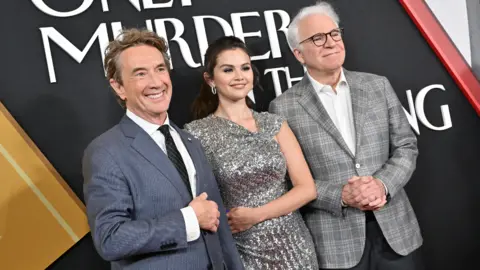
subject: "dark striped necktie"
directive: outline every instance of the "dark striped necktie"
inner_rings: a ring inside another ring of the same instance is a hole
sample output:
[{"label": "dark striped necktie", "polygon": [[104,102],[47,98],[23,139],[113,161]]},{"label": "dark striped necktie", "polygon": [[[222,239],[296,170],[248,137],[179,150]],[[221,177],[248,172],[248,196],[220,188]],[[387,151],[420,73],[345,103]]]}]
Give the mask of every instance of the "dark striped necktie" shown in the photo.
[{"label": "dark striped necktie", "polygon": [[165,140],[167,155],[170,160],[173,164],[177,170],[182,179],[186,185],[190,195],[191,193],[191,189],[187,170],[181,155],[178,150],[172,137],[169,130],[169,125],[163,125],[159,127],[159,131],[165,136]]}]

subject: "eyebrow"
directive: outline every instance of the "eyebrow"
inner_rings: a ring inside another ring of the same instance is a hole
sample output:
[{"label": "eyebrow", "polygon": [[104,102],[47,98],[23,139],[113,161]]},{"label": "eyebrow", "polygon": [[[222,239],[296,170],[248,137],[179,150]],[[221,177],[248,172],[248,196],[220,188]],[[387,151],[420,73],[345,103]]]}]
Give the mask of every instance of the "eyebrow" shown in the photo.
[{"label": "eyebrow", "polygon": [[313,35],[311,36],[321,35],[325,35],[330,33],[334,31],[340,31],[340,28],[335,28],[329,31],[324,33],[325,32],[320,32]]},{"label": "eyebrow", "polygon": [[[234,67],[234,65],[228,64],[224,64],[220,66],[220,68],[225,67]],[[247,62],[244,63],[239,66],[250,65],[252,64],[248,62]]]},{"label": "eyebrow", "polygon": [[[139,71],[145,71],[148,69],[144,67],[136,67],[138,68],[134,68],[132,71],[132,75],[133,74]],[[165,68],[166,66],[165,62],[160,64],[155,67],[157,69],[162,67]]]},{"label": "eyebrow", "polygon": [[142,67],[136,67],[138,68],[134,68],[131,73],[134,74],[139,71],[146,71],[146,68]]}]

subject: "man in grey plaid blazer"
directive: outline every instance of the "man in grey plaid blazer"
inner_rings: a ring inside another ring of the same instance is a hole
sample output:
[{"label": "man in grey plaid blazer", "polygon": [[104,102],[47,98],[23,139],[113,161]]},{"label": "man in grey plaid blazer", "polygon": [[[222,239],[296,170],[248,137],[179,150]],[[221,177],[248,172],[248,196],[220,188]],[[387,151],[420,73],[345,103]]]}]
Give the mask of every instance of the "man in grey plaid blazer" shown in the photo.
[{"label": "man in grey plaid blazer", "polygon": [[342,39],[343,29],[338,26],[338,16],[329,4],[321,2],[302,9],[293,20],[288,30],[288,42],[296,58],[308,69],[302,80],[270,103],[270,112],[284,116],[297,138],[316,182],[318,197],[304,210],[304,218],[313,236],[321,269],[359,269],[400,270],[417,269],[422,266],[417,249],[422,243],[422,238],[417,220],[404,188],[414,170],[418,153],[416,137],[412,132],[397,96],[386,78],[372,74],[348,71],[342,68],[345,57],[345,51]]}]

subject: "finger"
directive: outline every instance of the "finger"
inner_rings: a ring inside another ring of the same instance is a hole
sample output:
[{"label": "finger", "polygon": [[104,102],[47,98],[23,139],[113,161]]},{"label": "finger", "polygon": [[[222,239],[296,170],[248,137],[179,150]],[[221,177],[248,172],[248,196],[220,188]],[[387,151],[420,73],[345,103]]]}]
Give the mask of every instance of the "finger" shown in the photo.
[{"label": "finger", "polygon": [[381,202],[376,206],[375,205],[375,210],[381,209],[384,205],[385,207],[386,202],[387,204],[386,198],[383,198]]},{"label": "finger", "polygon": [[354,189],[351,193],[350,192],[351,196],[355,198],[356,197],[361,194],[360,190],[356,189]]},{"label": "finger", "polygon": [[357,204],[361,205],[361,203],[364,199],[363,196],[358,196],[354,198],[353,199],[354,203]]},{"label": "finger", "polygon": [[361,210],[364,211],[370,211],[374,210],[374,207],[371,207],[367,205],[363,205],[362,207],[361,205]]},{"label": "finger", "polygon": [[208,194],[205,192],[204,192],[200,194],[197,198],[204,200],[206,200],[208,198]]},{"label": "finger", "polygon": [[379,196],[380,197],[373,197],[375,198],[371,200],[369,204],[371,206],[376,206],[380,204],[383,200],[383,198]]},{"label": "finger", "polygon": [[364,177],[370,180],[368,181],[373,181],[375,178],[371,176],[366,176]]},{"label": "finger", "polygon": [[375,194],[371,194],[367,196],[366,196],[369,200],[370,202],[374,201],[378,198],[381,199],[381,196],[376,196]]},{"label": "finger", "polygon": [[387,201],[382,202],[378,207],[379,208],[381,208],[385,206],[386,202]]},{"label": "finger", "polygon": [[378,204],[379,206],[381,202],[382,204],[382,198],[379,198],[375,200],[370,202],[368,205],[368,206],[373,207],[378,207]]},{"label": "finger", "polygon": [[352,188],[354,190],[363,190],[367,189],[373,185],[373,183],[369,182],[365,182],[362,180],[357,181],[354,185],[353,183]]},{"label": "finger", "polygon": [[370,176],[364,176],[361,178],[363,183],[368,183],[372,181],[374,179]]},{"label": "finger", "polygon": [[367,206],[370,202],[371,200],[368,198],[366,198],[359,203],[363,206]]},{"label": "finger", "polygon": [[361,178],[357,176],[355,176],[351,177],[349,180],[348,178],[348,183],[353,183],[359,179]]},{"label": "finger", "polygon": [[360,191],[360,194],[364,197],[366,198],[374,195],[375,199],[382,196],[380,192],[378,190],[373,187],[366,187],[366,188]]},{"label": "finger", "polygon": [[368,182],[370,183],[362,183],[362,185],[357,188],[363,192],[374,190],[376,190],[376,187],[374,183],[372,182]]},{"label": "finger", "polygon": [[347,197],[343,198],[344,202],[348,203],[346,204],[351,204],[355,202],[354,197],[352,196],[345,196]]},{"label": "finger", "polygon": [[382,184],[378,184],[376,181],[372,181],[369,183],[369,187],[380,191],[381,189],[385,189],[384,188]]},{"label": "finger", "polygon": [[348,199],[353,197],[351,193],[342,193],[342,194],[341,198],[345,201],[348,200]]},{"label": "finger", "polygon": [[359,191],[364,192],[370,189],[372,189],[376,187],[372,184],[368,183],[365,183],[363,184],[359,186],[358,185],[358,190],[361,190]]},{"label": "finger", "polygon": [[359,195],[354,197],[353,199],[355,202],[360,204],[363,200],[367,199],[363,194],[359,194]]},{"label": "finger", "polygon": [[382,209],[384,205],[380,205],[375,207],[372,209],[375,211]]},{"label": "finger", "polygon": [[355,198],[355,200],[358,204],[363,205],[361,206],[367,205],[372,201],[376,199],[376,198],[374,195],[373,197],[368,195],[366,197],[363,193]]},{"label": "finger", "polygon": [[379,204],[379,207],[383,207],[387,202],[386,198],[387,197],[383,198],[382,202]]},{"label": "finger", "polygon": [[208,201],[211,203],[212,207],[213,208],[218,210],[218,206],[216,202],[212,201]]}]

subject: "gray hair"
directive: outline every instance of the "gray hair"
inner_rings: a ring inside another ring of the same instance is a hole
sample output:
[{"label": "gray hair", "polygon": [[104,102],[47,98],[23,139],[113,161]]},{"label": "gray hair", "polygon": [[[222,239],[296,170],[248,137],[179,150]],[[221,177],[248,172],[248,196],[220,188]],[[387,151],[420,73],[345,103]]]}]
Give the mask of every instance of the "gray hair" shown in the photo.
[{"label": "gray hair", "polygon": [[298,35],[298,23],[303,19],[308,16],[313,15],[325,15],[331,18],[336,24],[338,27],[340,20],[338,15],[335,11],[331,4],[324,1],[318,1],[316,4],[302,8],[293,19],[288,28],[287,33],[287,41],[290,48],[293,52],[294,49],[299,47],[299,43],[300,41]]}]

